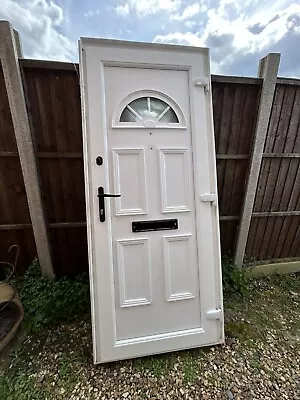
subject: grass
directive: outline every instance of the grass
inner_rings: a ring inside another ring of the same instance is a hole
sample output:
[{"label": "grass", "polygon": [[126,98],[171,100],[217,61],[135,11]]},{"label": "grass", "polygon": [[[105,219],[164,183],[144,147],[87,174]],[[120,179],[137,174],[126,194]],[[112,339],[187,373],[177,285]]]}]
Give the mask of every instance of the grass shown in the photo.
[{"label": "grass", "polygon": [[299,318],[294,318],[295,308],[299,307],[300,277],[298,273],[294,275],[276,275],[264,278],[253,279],[250,284],[250,289],[247,294],[241,297],[236,295],[225,293],[224,300],[224,307],[227,312],[228,317],[225,326],[225,332],[231,337],[242,339],[250,339],[259,336],[262,340],[266,338],[265,331],[268,330],[278,329],[282,332],[286,331],[285,326],[287,320],[289,328],[285,334],[290,336],[299,334],[300,324]]},{"label": "grass", "polygon": [[196,362],[197,357],[195,357],[197,351],[187,351],[183,353],[182,357],[180,357],[182,361],[182,365],[183,379],[184,383],[194,383],[196,380],[198,376],[201,371],[200,365]]},{"label": "grass", "polygon": [[[171,379],[174,374],[181,380],[182,385],[198,385],[208,368],[217,368],[210,360],[213,349],[203,348],[125,361],[97,367],[92,364],[88,284],[86,277],[79,277],[74,280],[64,279],[58,282],[49,282],[40,277],[37,265],[33,265],[23,280],[17,283],[25,309],[26,319],[19,334],[20,340],[15,340],[7,350],[0,363],[0,400],[68,399],[77,382],[93,379],[93,373],[97,374],[96,385],[101,376],[105,379],[121,375],[122,365],[130,369],[131,373],[158,382],[165,379]],[[294,343],[299,334],[300,328],[299,309],[300,287],[300,275],[276,276],[257,279],[251,279],[240,271],[234,271],[229,263],[223,272],[225,319],[225,328],[226,336],[243,344],[237,350],[236,357],[248,362],[254,375],[262,370],[259,347],[268,341],[269,335],[274,334],[283,347]],[[149,398],[145,388],[140,387],[139,398]],[[252,348],[252,357],[248,360],[246,350]],[[222,350],[215,349],[222,357]],[[224,377],[223,386],[228,384]],[[225,361],[220,358],[220,363]]]},{"label": "grass", "polygon": [[163,355],[144,357],[146,358],[139,358],[133,361],[133,364],[136,369],[141,371],[148,370],[152,375],[158,379],[166,375],[175,363],[175,357],[172,355],[167,355],[163,354]]}]

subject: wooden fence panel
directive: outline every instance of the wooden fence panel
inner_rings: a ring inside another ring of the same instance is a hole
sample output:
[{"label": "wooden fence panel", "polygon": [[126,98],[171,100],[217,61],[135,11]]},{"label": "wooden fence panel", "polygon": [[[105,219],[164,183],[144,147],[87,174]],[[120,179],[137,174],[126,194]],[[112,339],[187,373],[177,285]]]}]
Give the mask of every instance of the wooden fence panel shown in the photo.
[{"label": "wooden fence panel", "polygon": [[[239,216],[243,202],[244,184],[247,172],[250,152],[260,95],[261,86],[257,85],[241,83],[231,83],[213,82],[213,101],[214,123],[217,158],[218,191],[220,208],[220,216]],[[238,218],[234,220],[220,220],[221,234],[221,244],[223,253],[233,254],[238,224]],[[236,158],[236,156],[241,156],[244,158]],[[225,155],[227,158],[219,158]]]},{"label": "wooden fence panel", "polygon": [[[264,152],[266,155],[271,153],[278,156],[263,159],[255,201],[254,212],[295,211],[300,211],[299,197],[300,189],[300,90],[300,85],[277,84]],[[300,220],[298,216],[272,216],[261,218],[252,218],[251,228],[246,251],[247,256],[258,260],[283,258],[300,256],[300,240],[298,230]],[[285,155],[294,155],[294,157],[285,157]]]},{"label": "wooden fence panel", "polygon": [[[31,68],[23,67],[29,113],[37,150],[43,198],[46,216],[50,227],[50,239],[53,252],[55,272],[58,276],[66,274],[73,275],[87,269],[87,240],[84,226],[78,226],[78,223],[84,224],[86,218],[85,213],[85,201],[82,147],[80,92],[77,70],[66,70]],[[58,227],[53,227],[53,224],[65,224]]]},{"label": "wooden fence panel", "polygon": [[53,251],[53,263],[56,269],[57,276],[61,276],[65,275],[72,276],[87,271],[88,269],[87,240],[86,227],[67,227],[63,228],[50,228],[50,237],[52,248],[56,250]]},{"label": "wooden fence panel", "polygon": [[20,245],[20,257],[18,267],[18,273],[23,272],[23,267],[31,263],[36,253],[32,229],[12,229],[12,224],[31,224],[21,167],[19,160],[13,127],[1,65],[0,62],[0,261],[12,261],[14,257],[8,256],[7,251],[11,245],[16,244]]}]

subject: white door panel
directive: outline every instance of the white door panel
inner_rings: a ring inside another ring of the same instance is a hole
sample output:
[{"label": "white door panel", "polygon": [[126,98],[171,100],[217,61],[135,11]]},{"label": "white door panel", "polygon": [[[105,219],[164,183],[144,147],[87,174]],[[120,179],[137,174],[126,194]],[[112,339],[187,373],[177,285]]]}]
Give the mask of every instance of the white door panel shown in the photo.
[{"label": "white door panel", "polygon": [[[209,78],[209,60],[205,49],[196,50],[179,47],[127,44],[111,41],[91,41],[87,39],[81,42],[82,58],[81,62],[84,124],[84,147],[93,329],[94,357],[96,363],[223,342],[223,334],[219,239],[217,206],[201,201],[201,195],[216,192],[216,177],[214,161],[211,98],[203,89],[192,85],[196,75]],[[150,51],[154,59],[160,54],[164,65],[148,62]],[[115,198],[96,196],[103,192],[122,196]],[[126,45],[133,58],[128,63],[127,54],[121,51]],[[179,63],[172,64],[172,51],[177,52]],[[103,164],[98,166],[95,162],[97,156],[102,156]],[[162,47],[170,55],[170,63],[166,62],[166,53],[161,52]],[[219,308],[221,313],[214,313]]]},{"label": "white door panel", "polygon": [[121,197],[115,200],[115,215],[128,215],[147,214],[147,194],[146,190],[147,186],[145,170],[146,170],[145,152],[145,148],[113,148],[112,152],[113,158],[113,169],[112,169],[115,193],[121,193]]},{"label": "white door panel", "polygon": [[190,212],[193,208],[191,205],[193,194],[192,189],[190,184],[192,171],[190,160],[189,149],[187,148],[174,148],[168,147],[168,148],[159,148],[159,164],[161,200],[162,213],[175,212]]}]

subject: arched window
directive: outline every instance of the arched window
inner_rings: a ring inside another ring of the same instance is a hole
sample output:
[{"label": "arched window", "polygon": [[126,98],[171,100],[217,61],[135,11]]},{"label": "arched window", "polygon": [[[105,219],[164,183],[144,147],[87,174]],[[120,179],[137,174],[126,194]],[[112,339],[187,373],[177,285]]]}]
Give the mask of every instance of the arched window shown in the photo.
[{"label": "arched window", "polygon": [[152,128],[175,129],[186,129],[186,121],[181,107],[169,96],[155,90],[140,90],[130,94],[122,99],[114,111],[112,117],[112,128],[128,128],[132,129],[137,128]]},{"label": "arched window", "polygon": [[124,109],[120,117],[120,122],[136,122],[146,120],[153,120],[157,123],[179,123],[179,120],[174,110],[164,101],[155,97],[141,97],[134,100],[129,103]]}]

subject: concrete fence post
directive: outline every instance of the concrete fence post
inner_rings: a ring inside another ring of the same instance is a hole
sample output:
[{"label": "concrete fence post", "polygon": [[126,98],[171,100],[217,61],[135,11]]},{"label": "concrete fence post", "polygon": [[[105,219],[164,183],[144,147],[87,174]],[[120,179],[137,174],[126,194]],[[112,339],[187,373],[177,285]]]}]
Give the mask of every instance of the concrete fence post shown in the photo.
[{"label": "concrete fence post", "polygon": [[258,77],[263,79],[260,101],[253,145],[249,171],[244,198],[244,200],[240,222],[238,230],[234,260],[235,266],[242,267],[244,260],[245,253],[251,221],[255,198],[264,148],[272,107],[275,91],[280,59],[280,53],[269,53],[267,56],[260,60],[258,72]]},{"label": "concrete fence post", "polygon": [[8,21],[0,21],[0,57],[13,125],[24,181],[34,236],[39,260],[43,276],[54,280],[54,275],[49,242],[47,229],[40,189],[39,178],[29,120],[27,112],[26,103],[23,87],[21,72],[18,59],[21,55],[21,47],[18,33],[12,27]]}]

